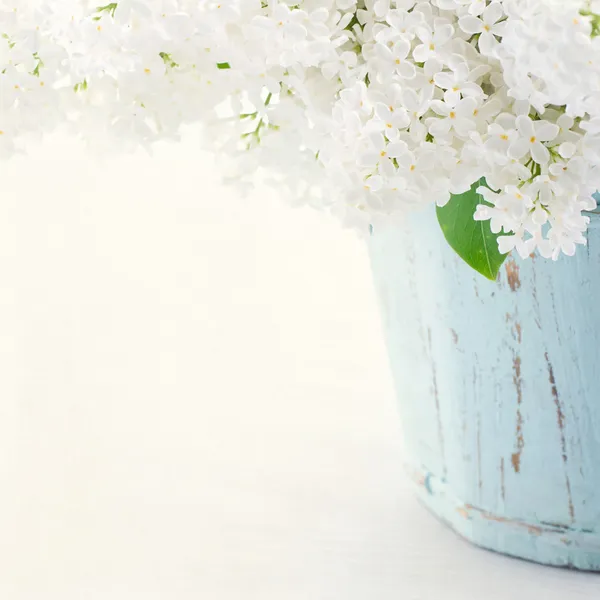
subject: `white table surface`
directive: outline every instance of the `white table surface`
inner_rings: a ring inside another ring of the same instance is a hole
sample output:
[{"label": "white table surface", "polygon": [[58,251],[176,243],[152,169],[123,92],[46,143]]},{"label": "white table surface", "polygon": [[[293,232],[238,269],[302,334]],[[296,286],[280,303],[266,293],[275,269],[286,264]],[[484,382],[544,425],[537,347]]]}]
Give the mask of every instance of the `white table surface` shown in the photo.
[{"label": "white table surface", "polygon": [[264,189],[246,199],[219,185],[211,159],[196,151],[192,141],[161,150],[153,162],[141,156],[98,165],[65,141],[34,150],[33,157],[1,164],[0,235],[0,599],[9,600],[551,600],[600,598],[600,576],[544,568],[472,548],[435,520],[413,499],[402,472],[400,427],[365,249],[358,239],[315,211],[288,208]]}]

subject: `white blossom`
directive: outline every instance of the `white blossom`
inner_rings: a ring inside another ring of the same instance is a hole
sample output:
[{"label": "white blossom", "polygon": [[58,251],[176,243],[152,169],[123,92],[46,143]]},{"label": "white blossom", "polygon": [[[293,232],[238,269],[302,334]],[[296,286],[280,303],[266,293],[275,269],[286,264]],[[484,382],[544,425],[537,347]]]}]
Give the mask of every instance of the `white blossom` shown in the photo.
[{"label": "white blossom", "polygon": [[521,115],[516,118],[515,123],[519,136],[511,145],[508,150],[509,157],[519,160],[523,158],[530,153],[533,160],[539,164],[545,164],[549,161],[550,155],[548,148],[544,143],[551,141],[558,135],[559,131],[558,125],[543,120],[533,121],[529,116]]},{"label": "white blossom", "polygon": [[103,5],[87,0],[0,0],[0,156],[7,159],[23,151],[27,140],[62,127],[84,138],[94,151],[112,152],[152,146],[154,141],[177,138],[184,124],[203,123],[206,142],[216,151],[226,153],[240,187],[247,186],[258,177],[268,178],[289,198],[331,211],[345,224],[368,232],[370,226],[396,222],[412,209],[431,202],[441,205],[483,179],[482,202],[473,218],[489,220],[502,252],[514,250],[525,258],[536,250],[546,258],[573,253],[585,240],[589,210],[596,208],[592,194],[600,188],[600,8],[596,0],[171,0],[121,0]]}]

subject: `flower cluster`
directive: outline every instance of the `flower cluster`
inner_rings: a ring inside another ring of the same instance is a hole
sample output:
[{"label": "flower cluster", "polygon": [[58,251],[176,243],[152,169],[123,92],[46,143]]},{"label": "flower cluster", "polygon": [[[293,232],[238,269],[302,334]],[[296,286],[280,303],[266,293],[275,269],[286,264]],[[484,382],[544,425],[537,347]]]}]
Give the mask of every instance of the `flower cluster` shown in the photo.
[{"label": "flower cluster", "polygon": [[21,150],[29,138],[65,126],[98,147],[130,149],[164,139],[176,139],[184,124],[202,122],[212,146],[235,157],[237,179],[248,184],[261,170],[293,197],[331,211],[348,224],[360,228],[392,222],[414,207],[430,203],[443,204],[485,177],[476,219],[489,220],[503,253],[515,249],[525,257],[536,250],[546,258],[574,253],[576,244],[583,244],[589,219],[584,213],[597,207],[592,195],[600,186],[600,6],[596,0],[235,0],[121,0],[101,6],[86,0],[0,0],[0,156],[10,156]]}]

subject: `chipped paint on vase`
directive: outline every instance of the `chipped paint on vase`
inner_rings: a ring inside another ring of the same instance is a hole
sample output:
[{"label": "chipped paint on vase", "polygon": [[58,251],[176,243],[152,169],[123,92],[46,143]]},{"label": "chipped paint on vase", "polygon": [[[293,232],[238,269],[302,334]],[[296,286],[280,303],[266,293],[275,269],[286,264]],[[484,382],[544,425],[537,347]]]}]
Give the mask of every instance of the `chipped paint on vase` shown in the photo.
[{"label": "chipped paint on vase", "polygon": [[555,262],[539,258],[507,260],[497,282],[486,281],[458,258],[444,240],[432,210],[415,215],[405,227],[374,232],[369,241],[374,278],[380,300],[387,343],[401,410],[408,468],[420,498],[433,512],[473,543],[496,551],[542,563],[589,570],[600,570],[600,342],[600,217],[593,216],[586,247],[580,247],[575,257],[563,257]]}]

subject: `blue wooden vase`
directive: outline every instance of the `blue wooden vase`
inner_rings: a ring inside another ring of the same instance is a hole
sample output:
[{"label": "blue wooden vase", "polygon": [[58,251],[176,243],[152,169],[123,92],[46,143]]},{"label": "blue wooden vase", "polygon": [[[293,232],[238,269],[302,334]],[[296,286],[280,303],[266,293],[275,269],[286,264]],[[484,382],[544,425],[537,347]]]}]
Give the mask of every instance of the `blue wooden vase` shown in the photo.
[{"label": "blue wooden vase", "polygon": [[369,242],[374,277],[381,303],[388,348],[401,409],[408,469],[418,494],[429,509],[467,539],[488,549],[542,563],[588,570],[600,570],[600,312],[600,216],[593,215],[586,248],[580,247],[575,257],[553,260],[509,258],[496,282],[488,281],[469,268],[447,245],[432,210],[415,215],[405,227],[373,232]]}]

